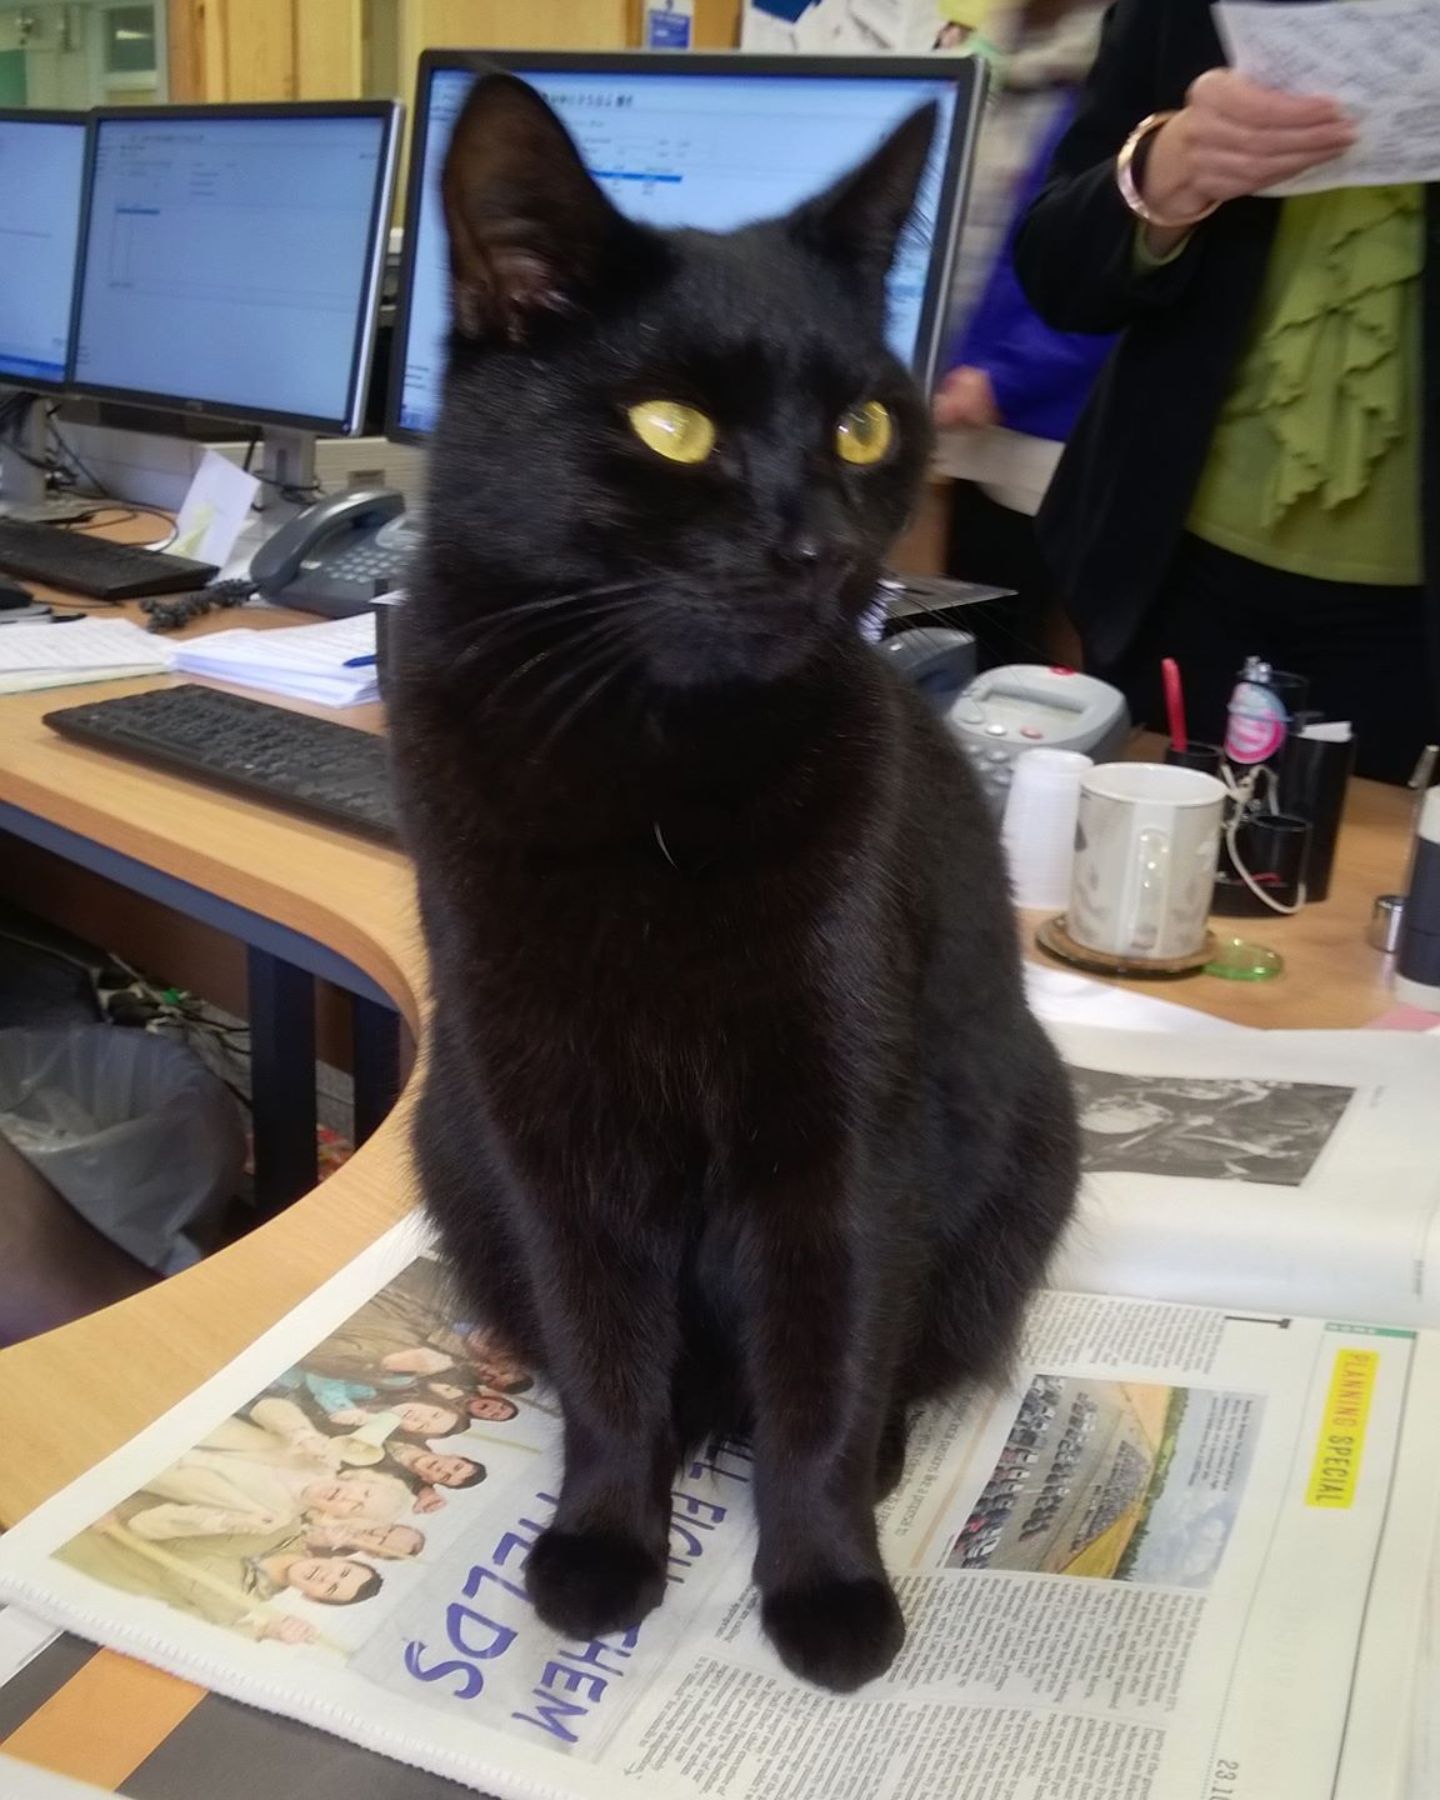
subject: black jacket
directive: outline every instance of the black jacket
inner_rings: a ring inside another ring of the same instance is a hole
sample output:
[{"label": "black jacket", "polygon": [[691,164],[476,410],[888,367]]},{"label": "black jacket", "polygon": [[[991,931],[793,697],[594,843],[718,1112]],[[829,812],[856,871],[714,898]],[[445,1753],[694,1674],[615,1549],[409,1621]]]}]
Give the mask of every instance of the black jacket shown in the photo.
[{"label": "black jacket", "polygon": [[[1263,280],[1281,203],[1251,197],[1229,203],[1198,228],[1181,256],[1156,271],[1136,269],[1134,220],[1117,192],[1114,159],[1134,126],[1151,111],[1180,107],[1194,78],[1225,61],[1206,0],[1118,0],[1109,13],[1102,45],[1073,126],[1057,150],[1049,182],[1023,223],[1014,253],[1021,280],[1038,313],[1057,329],[1124,333],[1067,448],[1040,516],[1041,541],[1085,644],[1089,664],[1103,669],[1126,649],[1160,587],[1181,534]],[[1440,670],[1440,256],[1440,187],[1427,192],[1423,348],[1425,394],[1421,497],[1432,653]]]}]

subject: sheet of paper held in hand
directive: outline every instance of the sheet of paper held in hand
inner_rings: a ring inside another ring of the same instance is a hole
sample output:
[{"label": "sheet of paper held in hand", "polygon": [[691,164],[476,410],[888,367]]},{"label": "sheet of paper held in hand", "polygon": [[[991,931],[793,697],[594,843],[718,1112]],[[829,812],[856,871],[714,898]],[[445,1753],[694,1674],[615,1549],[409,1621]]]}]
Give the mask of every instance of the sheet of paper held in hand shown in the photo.
[{"label": "sheet of paper held in hand", "polygon": [[1328,0],[1315,4],[1256,4],[1243,0],[1222,0],[1213,8],[1218,29],[1232,65],[1255,81],[1290,94],[1330,96],[1342,105],[1360,128],[1359,140],[1345,155],[1267,191],[1282,196],[1336,188],[1440,180],[1440,5],[1434,0]]}]

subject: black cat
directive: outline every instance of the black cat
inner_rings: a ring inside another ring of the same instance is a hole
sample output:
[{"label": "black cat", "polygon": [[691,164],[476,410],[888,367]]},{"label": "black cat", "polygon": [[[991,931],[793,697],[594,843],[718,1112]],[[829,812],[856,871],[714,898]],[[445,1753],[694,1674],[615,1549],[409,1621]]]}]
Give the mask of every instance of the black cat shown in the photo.
[{"label": "black cat", "polygon": [[929,152],[933,111],[917,112],[862,166],[788,217],[724,235],[644,229],[613,210],[544,101],[516,78],[480,80],[456,125],[443,179],[457,322],[431,471],[426,548],[404,616],[392,714],[403,808],[419,870],[435,1001],[416,1141],[426,1198],[471,1304],[559,1389],[567,1465],[556,1519],[529,1556],[528,1591],[545,1621],[582,1639],[631,1627],[662,1600],[671,1486],[683,1448],[713,1434],[748,1433],[754,1444],[764,1627],[792,1670],[846,1690],[884,1671],[903,1642],[903,1622],[877,1551],[874,1503],[899,1477],[911,1403],[997,1372],[1073,1198],[1075,1134],[1062,1068],[1025,1006],[1002,857],[976,786],[945,732],[856,630],[926,463],[929,433],[920,395],[884,341],[885,275]]}]

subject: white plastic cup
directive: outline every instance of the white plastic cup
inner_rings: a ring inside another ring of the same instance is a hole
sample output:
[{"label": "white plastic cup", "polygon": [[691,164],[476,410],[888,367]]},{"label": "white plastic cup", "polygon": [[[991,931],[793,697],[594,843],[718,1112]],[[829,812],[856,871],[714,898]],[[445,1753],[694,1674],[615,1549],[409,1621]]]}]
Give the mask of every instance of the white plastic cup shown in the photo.
[{"label": "white plastic cup", "polygon": [[1091,757],[1077,752],[1040,748],[1026,752],[1016,759],[1002,825],[1002,838],[1009,862],[1014,900],[1022,908],[1059,909],[1065,906],[1070,893],[1081,782],[1093,765]]}]

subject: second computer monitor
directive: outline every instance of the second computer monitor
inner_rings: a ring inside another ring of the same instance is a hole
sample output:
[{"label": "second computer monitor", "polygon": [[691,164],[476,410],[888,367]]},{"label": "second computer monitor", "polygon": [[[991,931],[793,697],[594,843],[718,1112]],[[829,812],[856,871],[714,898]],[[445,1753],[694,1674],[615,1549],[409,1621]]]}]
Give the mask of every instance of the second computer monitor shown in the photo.
[{"label": "second computer monitor", "polygon": [[[744,56],[515,53],[490,59],[528,80],[562,116],[592,173],[623,212],[653,225],[725,230],[788,210],[851,168],[903,119],[928,100],[938,103],[939,123],[910,231],[901,244],[889,281],[889,337],[894,350],[928,386],[944,328],[954,251],[983,89],[983,70],[972,58],[771,58]],[[420,60],[397,336],[392,356],[389,435],[411,441],[431,431],[437,415],[449,327],[449,277],[438,183],[452,126],[477,75],[472,55],[434,50]]]},{"label": "second computer monitor", "polygon": [[78,391],[247,422],[341,433],[357,429],[362,416],[388,227],[399,108],[390,103],[357,102],[295,106],[227,106],[108,110],[95,114],[93,167],[84,216],[79,300],[69,384]]},{"label": "second computer monitor", "polygon": [[0,382],[27,389],[57,389],[64,381],[72,312],[85,164],[87,122],[84,114],[0,111]]}]

